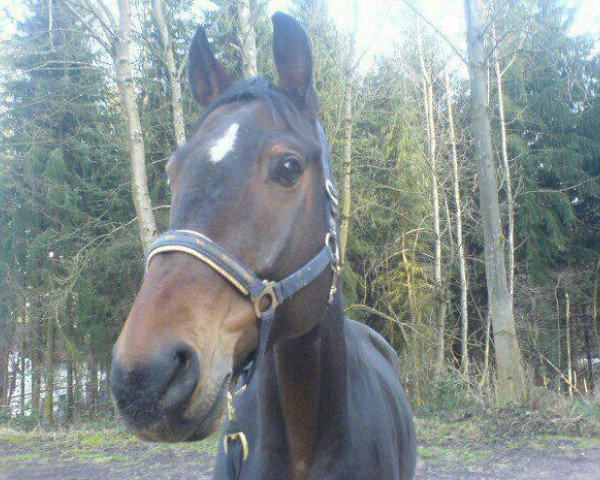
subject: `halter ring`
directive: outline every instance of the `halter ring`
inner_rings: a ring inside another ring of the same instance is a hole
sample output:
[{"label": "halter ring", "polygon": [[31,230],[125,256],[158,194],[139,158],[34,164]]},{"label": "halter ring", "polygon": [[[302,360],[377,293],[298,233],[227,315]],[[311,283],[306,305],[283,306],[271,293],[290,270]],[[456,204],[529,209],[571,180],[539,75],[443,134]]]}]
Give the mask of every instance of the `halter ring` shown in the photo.
[{"label": "halter ring", "polygon": [[[259,319],[263,316],[265,312],[271,309],[276,309],[279,304],[277,296],[275,292],[275,282],[266,280],[263,282],[265,286],[261,293],[253,300],[253,304],[255,313]],[[261,309],[261,302],[265,297],[269,297],[270,301],[269,307],[265,309]]]}]

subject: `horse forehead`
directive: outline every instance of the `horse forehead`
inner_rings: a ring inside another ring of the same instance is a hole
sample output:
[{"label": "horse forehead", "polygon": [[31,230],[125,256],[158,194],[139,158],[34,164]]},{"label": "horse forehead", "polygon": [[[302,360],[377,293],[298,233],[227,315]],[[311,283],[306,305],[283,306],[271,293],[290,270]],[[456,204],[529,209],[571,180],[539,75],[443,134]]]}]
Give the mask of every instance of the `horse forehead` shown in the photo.
[{"label": "horse forehead", "polygon": [[265,103],[259,100],[254,101],[234,102],[217,108],[204,120],[202,130],[208,132],[209,141],[217,141],[228,135],[233,138],[233,130],[235,130],[236,137],[252,131],[257,128],[268,130],[281,128],[284,124],[277,111],[271,111]]},{"label": "horse forehead", "polygon": [[213,163],[219,163],[230,153],[234,150],[240,125],[240,123],[233,121],[226,130],[220,137],[213,139],[212,144],[209,149],[209,161]]},{"label": "horse forehead", "polygon": [[217,109],[208,116],[204,123],[202,142],[207,146],[209,161],[214,164],[222,162],[239,147],[241,142],[256,133],[257,128],[268,129],[273,126],[273,117],[269,118],[256,102],[250,102],[241,104],[237,103],[225,105]]}]

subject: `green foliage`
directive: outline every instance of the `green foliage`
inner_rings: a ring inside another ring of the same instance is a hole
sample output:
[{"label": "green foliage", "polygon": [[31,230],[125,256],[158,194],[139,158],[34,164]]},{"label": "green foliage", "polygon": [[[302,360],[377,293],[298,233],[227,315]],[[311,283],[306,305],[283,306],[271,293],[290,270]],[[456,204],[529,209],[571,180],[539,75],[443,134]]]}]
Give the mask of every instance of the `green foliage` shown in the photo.
[{"label": "green foliage", "polygon": [[[109,66],[111,62],[61,0],[27,0],[27,14],[0,59],[2,69],[0,123],[0,353],[20,351],[39,362],[45,343],[45,325],[49,318],[57,319],[57,362],[71,361],[80,382],[92,358],[105,373],[110,361],[110,351],[142,278],[142,253],[134,218],[124,121]],[[570,293],[576,318],[590,314],[600,245],[600,60],[590,39],[568,36],[569,15],[561,0],[526,0],[498,13],[496,27],[503,41],[498,47],[503,66],[517,53],[503,77],[509,151],[516,195],[517,290],[515,294],[520,339],[527,359],[540,383],[558,375],[540,364],[539,353],[565,367],[564,293]],[[435,311],[439,303],[433,285],[434,240],[431,175],[413,18],[400,23],[410,34],[390,40],[394,47],[356,74],[353,82],[352,207],[347,259],[343,272],[344,292],[349,315],[373,326],[385,335],[403,358],[403,378],[415,403],[423,413],[466,411],[474,404],[463,378],[450,373],[434,379],[433,360],[437,337]],[[170,194],[163,168],[175,147],[171,113],[170,87],[157,28],[146,0],[134,3],[139,28],[134,28],[133,74],[144,137],[149,188],[159,228],[167,226]],[[294,0],[289,9],[307,28],[313,47],[315,88],[321,101],[320,118],[330,142],[335,171],[339,178],[344,147],[344,88],[347,72],[348,36],[337,28],[325,0]],[[467,127],[468,87],[458,72],[453,78],[455,108],[468,265],[471,358],[475,366],[482,360],[487,304],[481,226],[477,211],[477,183]],[[459,287],[445,92],[441,82],[447,62],[438,38],[425,32],[425,58],[433,73],[443,238],[443,269],[449,307],[445,332],[448,363],[458,358]],[[201,13],[216,55],[235,79],[241,76],[239,25],[234,3],[214,0],[219,9]],[[184,90],[184,111],[188,132],[199,115],[184,80],[187,49],[196,25],[189,13],[195,4],[190,0],[163,1]],[[271,25],[265,0],[250,2],[257,38],[259,73],[277,81],[271,57]],[[85,408],[81,393],[75,393],[81,418],[91,420],[98,412],[108,415],[108,404],[101,401],[97,411]],[[574,353],[581,356],[584,321],[576,319],[573,325]],[[49,31],[49,5],[53,10],[53,28]],[[36,415],[21,421],[38,425]],[[491,84],[492,112],[497,92]]]},{"label": "green foliage", "polygon": [[[504,76],[508,126],[510,130],[509,145],[511,157],[517,159],[515,170],[523,184],[523,191],[518,199],[517,240],[522,246],[517,253],[528,272],[537,282],[543,282],[550,270],[587,261],[598,248],[599,228],[592,218],[600,205],[600,184],[598,180],[598,165],[600,161],[600,131],[593,128],[597,120],[597,100],[595,82],[589,78],[598,61],[592,57],[592,46],[587,38],[570,37],[567,33],[571,19],[561,2],[555,0],[548,2],[528,2],[531,13],[528,46]],[[572,234],[586,224],[585,236]]]}]

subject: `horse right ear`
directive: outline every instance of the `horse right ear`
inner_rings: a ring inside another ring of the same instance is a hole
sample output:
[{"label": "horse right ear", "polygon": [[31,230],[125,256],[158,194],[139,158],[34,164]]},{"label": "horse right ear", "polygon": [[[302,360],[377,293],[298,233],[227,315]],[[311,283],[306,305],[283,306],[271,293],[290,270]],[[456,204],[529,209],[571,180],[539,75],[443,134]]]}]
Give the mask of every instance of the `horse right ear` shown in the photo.
[{"label": "horse right ear", "polygon": [[273,51],[274,61],[279,79],[279,87],[302,105],[306,103],[307,95],[312,89],[312,55],[309,40],[304,29],[296,19],[277,11],[272,17],[273,29]]},{"label": "horse right ear", "polygon": [[195,34],[190,48],[188,66],[188,76],[190,88],[195,99],[199,103],[203,106],[206,106],[214,101],[232,82],[229,76],[219,61],[215,57],[209,44],[207,36],[203,27],[199,26]]}]

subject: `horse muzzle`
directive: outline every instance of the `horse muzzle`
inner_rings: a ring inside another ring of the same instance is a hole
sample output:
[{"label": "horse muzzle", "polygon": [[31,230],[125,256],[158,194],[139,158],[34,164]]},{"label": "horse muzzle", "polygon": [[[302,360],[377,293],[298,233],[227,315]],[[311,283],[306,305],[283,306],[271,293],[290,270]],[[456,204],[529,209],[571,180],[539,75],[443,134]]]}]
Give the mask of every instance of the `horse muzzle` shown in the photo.
[{"label": "horse muzzle", "polygon": [[197,392],[201,374],[198,355],[192,347],[183,342],[163,349],[144,361],[144,363],[125,367],[116,353],[113,357],[111,372],[111,388],[118,415],[130,429],[143,439],[154,441],[183,441],[208,435],[212,432],[222,413],[224,400],[221,390],[225,390],[227,381],[222,382],[225,386],[217,387],[217,392],[202,392],[203,401],[199,401]]}]

